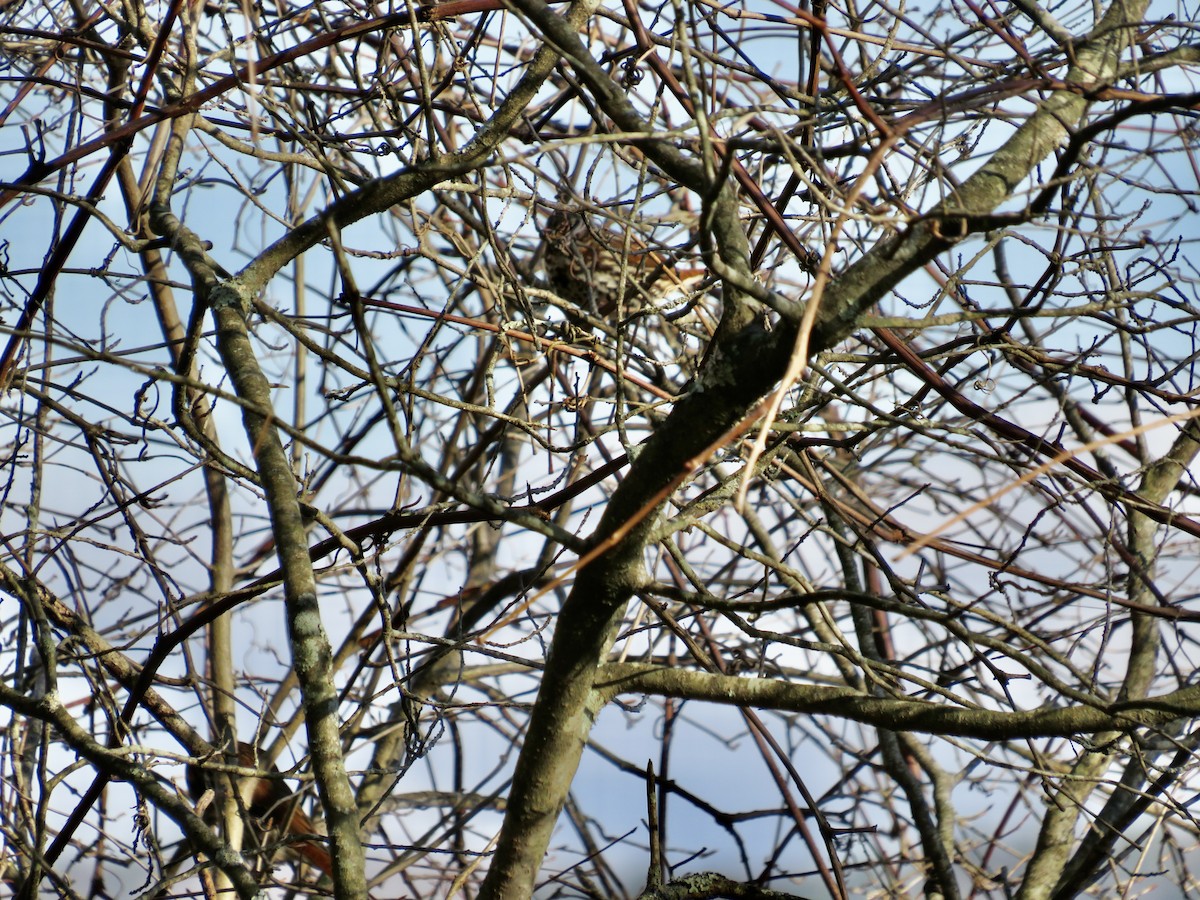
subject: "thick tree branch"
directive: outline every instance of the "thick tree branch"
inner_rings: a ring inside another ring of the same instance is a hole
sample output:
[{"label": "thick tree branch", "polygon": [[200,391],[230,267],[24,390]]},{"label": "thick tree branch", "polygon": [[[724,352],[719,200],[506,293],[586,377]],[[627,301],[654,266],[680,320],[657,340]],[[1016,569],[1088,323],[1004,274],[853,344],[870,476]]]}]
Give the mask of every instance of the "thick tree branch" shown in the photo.
[{"label": "thick tree branch", "polygon": [[1200,715],[1200,687],[1190,687],[1139,702],[1115,703],[1104,707],[1079,705],[1016,711],[958,708],[939,702],[878,697],[854,689],[790,683],[774,678],[724,676],[642,663],[606,663],[597,670],[595,686],[607,702],[622,694],[640,693],[812,715],[831,715],[898,732],[919,732],[996,741],[1129,731],[1144,728],[1158,731],[1177,721]]},{"label": "thick tree branch", "polygon": [[[652,516],[646,516],[610,552],[582,568],[558,619],[547,668],[515,774],[509,807],[493,863],[483,888],[484,898],[524,896],[530,891],[599,705],[590,692],[592,678],[608,649],[628,599],[643,577],[642,558]],[[1043,158],[1064,142],[1089,102],[1075,91],[1054,92],[939,211],[936,219],[916,219],[905,229],[882,241],[828,287],[814,324],[809,352],[819,353],[850,334],[865,311],[903,278],[967,235],[965,230],[956,231],[948,217],[986,214],[1010,198]],[[609,503],[595,536],[601,540],[641,514],[648,498],[653,497],[716,438],[737,423],[786,370],[793,334],[786,328],[763,334],[752,324],[714,347],[692,393],[676,404],[666,422],[648,440]],[[599,106],[625,131],[646,133],[641,149],[668,173],[696,179],[703,168],[698,162],[680,159],[677,147],[651,138],[652,128],[636,119],[626,98],[591,58],[574,33],[541,0],[514,0],[514,4],[571,60]],[[746,266],[745,237],[736,238],[729,218],[714,216],[714,243],[725,265]],[[1108,43],[1092,47],[1073,70],[1075,79],[1090,82],[1111,74],[1113,55]],[[729,186],[692,182],[714,196],[727,196]]]}]

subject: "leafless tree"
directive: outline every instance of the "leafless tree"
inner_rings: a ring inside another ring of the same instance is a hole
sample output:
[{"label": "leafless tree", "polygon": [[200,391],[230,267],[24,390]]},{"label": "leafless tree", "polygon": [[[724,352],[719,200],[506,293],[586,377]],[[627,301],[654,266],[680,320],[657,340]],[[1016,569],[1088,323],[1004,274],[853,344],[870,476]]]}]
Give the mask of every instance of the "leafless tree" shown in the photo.
[{"label": "leafless tree", "polygon": [[2,447],[0,891],[36,896],[588,897],[1109,897],[1196,889],[1200,682],[1196,680],[1200,502],[1191,468],[1200,447],[1197,8],[1181,2],[787,2],[456,0],[422,5],[4,0],[0,213]]}]

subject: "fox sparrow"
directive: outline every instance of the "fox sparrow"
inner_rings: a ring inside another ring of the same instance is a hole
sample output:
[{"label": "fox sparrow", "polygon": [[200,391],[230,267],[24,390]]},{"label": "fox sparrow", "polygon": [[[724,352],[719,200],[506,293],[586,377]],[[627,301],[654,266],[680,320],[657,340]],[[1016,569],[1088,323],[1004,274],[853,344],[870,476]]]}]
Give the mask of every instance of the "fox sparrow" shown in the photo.
[{"label": "fox sparrow", "polygon": [[[295,803],[296,797],[278,775],[279,771],[273,764],[268,771],[272,777],[255,777],[249,791],[248,812],[256,819],[268,824],[285,836],[321,836],[311,819]],[[300,840],[290,846],[292,850],[326,875],[332,877],[332,860],[324,843]],[[210,785],[209,779],[222,776],[205,772],[198,766],[188,764],[186,776],[188,790],[194,801],[199,799]],[[239,742],[238,757],[239,765],[246,768],[257,768],[257,753],[251,745]],[[291,819],[286,828],[279,824],[289,814]],[[237,776],[241,788],[241,778],[246,776]]]},{"label": "fox sparrow", "polygon": [[625,234],[596,225],[584,213],[555,210],[546,221],[543,236],[543,265],[550,288],[560,297],[584,311],[603,318],[635,311],[647,302],[658,300],[685,287],[703,271],[696,269],[679,271],[663,257],[635,239],[631,239],[626,248]]}]

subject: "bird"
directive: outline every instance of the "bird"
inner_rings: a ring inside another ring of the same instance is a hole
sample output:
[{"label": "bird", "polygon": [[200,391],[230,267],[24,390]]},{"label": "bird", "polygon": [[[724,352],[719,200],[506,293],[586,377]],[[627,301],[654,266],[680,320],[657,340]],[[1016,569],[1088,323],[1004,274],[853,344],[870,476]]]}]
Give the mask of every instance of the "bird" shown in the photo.
[{"label": "bird", "polygon": [[[297,798],[281,778],[277,767],[272,764],[266,772],[273,777],[257,776],[248,794],[247,809],[251,816],[264,823],[264,829],[274,828],[284,836],[309,836],[324,837],[307,814],[295,802]],[[333,877],[333,862],[324,842],[298,840],[288,846],[297,854],[328,877]],[[188,764],[186,771],[186,780],[189,793],[194,801],[199,801],[218,774],[206,771],[196,764]],[[238,764],[243,768],[258,769],[259,754],[253,746],[244,742],[238,742]],[[286,828],[280,825],[281,820],[290,814],[290,821]],[[241,789],[241,779],[250,776],[235,776]]]},{"label": "bird", "polygon": [[584,212],[558,208],[547,218],[542,235],[542,264],[550,289],[561,298],[586,313],[605,320],[637,311],[647,303],[660,300],[687,287],[704,273],[701,269],[679,270],[664,257],[633,237],[626,241],[625,233],[593,223]]}]

